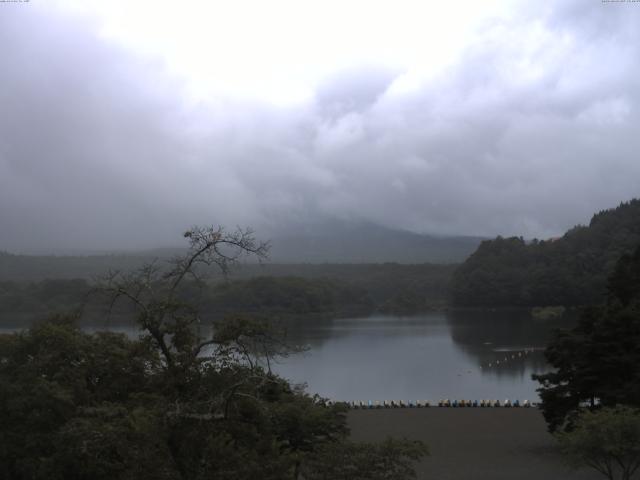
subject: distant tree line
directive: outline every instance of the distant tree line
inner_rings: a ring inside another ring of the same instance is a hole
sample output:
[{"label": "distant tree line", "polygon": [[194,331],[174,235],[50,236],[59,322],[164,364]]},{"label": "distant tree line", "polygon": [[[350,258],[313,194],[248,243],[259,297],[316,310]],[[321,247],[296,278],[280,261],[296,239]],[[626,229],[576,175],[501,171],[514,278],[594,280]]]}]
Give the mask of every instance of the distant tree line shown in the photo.
[{"label": "distant tree line", "polygon": [[[340,317],[368,315],[375,312],[404,314],[442,308],[446,305],[448,282],[454,267],[428,264],[411,266],[392,264],[370,265],[284,266],[272,271],[279,276],[269,275],[250,276],[244,270],[234,271],[228,279],[216,276],[202,284],[192,279],[182,282],[179,293],[184,300],[198,304],[203,314],[219,318],[228,313],[258,314],[264,317]],[[14,314],[42,316],[50,312],[66,312],[77,308],[87,300],[87,315],[92,311],[96,319],[104,314],[103,304],[98,297],[86,297],[95,284],[84,279],[48,279],[34,282],[0,281],[0,323],[10,322]],[[286,275],[288,273],[301,273],[306,276]],[[126,309],[119,307],[117,312],[126,313]],[[251,269],[253,275],[263,271]]]},{"label": "distant tree line", "polygon": [[40,282],[28,283],[5,281],[0,281],[0,313],[44,313],[69,310],[79,307],[91,287],[87,281],[82,279],[68,280],[57,279],[53,280],[44,280]]},{"label": "distant tree line", "polygon": [[[324,279],[309,280],[296,277],[258,277],[241,281],[218,282],[204,286],[192,280],[182,282],[178,295],[185,301],[197,303],[202,311],[208,315],[220,317],[228,313],[250,313],[264,316],[320,314],[333,314],[337,315],[370,313],[373,308],[372,300],[364,290],[335,281]],[[58,279],[26,284],[14,282],[0,282],[0,313],[36,313],[69,311],[79,307],[86,301],[85,308],[90,309],[103,304],[99,297],[89,295],[95,286],[83,279],[69,280]]]},{"label": "distant tree line", "polygon": [[577,226],[558,239],[525,241],[522,237],[503,238],[482,242],[478,249],[453,274],[451,285],[452,303],[457,306],[520,306],[524,307],[554,305],[577,306],[602,303],[606,296],[607,277],[613,270],[617,261],[622,255],[630,253],[640,242],[640,200],[635,199],[620,205],[614,209],[602,211],[593,216],[588,226]]}]

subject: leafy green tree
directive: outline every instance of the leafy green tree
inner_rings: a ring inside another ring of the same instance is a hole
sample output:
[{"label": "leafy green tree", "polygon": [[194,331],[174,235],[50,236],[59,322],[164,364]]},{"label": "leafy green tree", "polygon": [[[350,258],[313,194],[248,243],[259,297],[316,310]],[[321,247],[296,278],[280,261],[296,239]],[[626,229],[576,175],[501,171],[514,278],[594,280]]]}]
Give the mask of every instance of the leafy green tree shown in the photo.
[{"label": "leafy green tree", "polygon": [[609,299],[606,305],[587,309],[582,314],[577,326],[571,330],[559,332],[544,353],[548,361],[555,369],[552,373],[532,376],[542,384],[539,390],[544,415],[551,431],[571,426],[580,407],[586,405],[592,408],[599,406],[614,406],[618,404],[640,406],[640,306],[640,250],[639,246],[634,254],[621,257],[609,282]]},{"label": "leafy green tree", "polygon": [[622,406],[611,408],[604,408],[594,412],[586,411],[580,413],[577,417],[573,430],[557,434],[563,452],[567,457],[571,465],[578,467],[585,465],[595,469],[610,480],[620,479],[629,480],[634,476],[640,466],[640,410]]},{"label": "leafy green tree", "polygon": [[[107,476],[125,468],[128,460],[119,453],[131,454],[135,430],[130,415],[159,413],[153,396],[155,376],[160,372],[158,354],[140,342],[132,342],[122,335],[109,333],[88,335],[76,328],[69,319],[55,318],[26,332],[0,336],[0,431],[0,466],[3,478],[101,478],[100,470]],[[158,415],[153,422],[161,422],[163,415]]]}]

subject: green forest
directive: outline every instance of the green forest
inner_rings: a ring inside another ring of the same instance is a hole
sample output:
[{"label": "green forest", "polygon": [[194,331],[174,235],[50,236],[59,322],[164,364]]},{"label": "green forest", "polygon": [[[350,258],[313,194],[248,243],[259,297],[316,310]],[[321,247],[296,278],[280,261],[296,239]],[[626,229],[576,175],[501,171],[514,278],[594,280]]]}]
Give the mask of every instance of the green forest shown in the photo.
[{"label": "green forest", "polygon": [[593,216],[588,226],[576,226],[557,239],[525,241],[522,237],[502,238],[482,242],[476,251],[453,274],[451,285],[451,301],[453,305],[481,307],[509,306],[528,307],[556,305],[577,306],[601,303],[607,295],[606,280],[621,256],[630,253],[640,242],[640,200],[636,199],[621,204],[616,208],[599,212]]},{"label": "green forest", "polygon": [[640,406],[640,353],[638,346],[640,339],[640,245],[632,254],[621,256],[607,280],[607,300],[601,304],[582,309],[577,325],[569,330],[559,330],[547,348],[544,355],[555,370],[541,375],[534,375],[534,379],[540,382],[539,394],[543,403],[542,410],[551,430],[571,428],[576,415],[584,405],[590,407],[625,405]]},{"label": "green forest", "polygon": [[[447,301],[448,282],[456,266],[424,264],[418,265],[378,264],[350,265],[330,264],[326,265],[269,265],[264,268],[254,265],[232,270],[226,279],[218,273],[198,282],[189,279],[181,287],[180,294],[184,300],[198,304],[204,315],[218,319],[228,313],[258,314],[262,316],[289,318],[362,316],[377,312],[403,314],[445,308]],[[99,298],[90,294],[100,276],[93,280],[58,278],[24,281],[0,280],[0,323],[13,324],[24,319],[40,318],[52,312],[69,312],[85,305],[85,320],[92,316],[95,320],[105,316]],[[74,259],[68,268],[74,269]]]}]

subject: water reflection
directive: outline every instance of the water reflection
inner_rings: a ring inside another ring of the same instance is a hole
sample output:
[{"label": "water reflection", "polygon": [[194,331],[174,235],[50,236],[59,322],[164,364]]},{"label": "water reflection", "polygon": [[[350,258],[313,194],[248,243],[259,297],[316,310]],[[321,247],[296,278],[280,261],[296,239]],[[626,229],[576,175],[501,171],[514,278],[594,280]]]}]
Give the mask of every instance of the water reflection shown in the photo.
[{"label": "water reflection", "polygon": [[[537,399],[536,385],[530,375],[548,370],[542,352],[554,328],[571,326],[573,319],[552,322],[533,320],[526,311],[456,311],[446,313],[432,313],[407,317],[389,316],[375,316],[364,318],[287,322],[280,325],[286,332],[288,343],[309,346],[307,352],[282,359],[275,365],[275,371],[297,383],[307,382],[309,391],[337,400],[437,400],[442,398],[461,399]],[[89,332],[108,328],[136,338],[141,332],[130,318],[111,317],[85,327]],[[203,326],[202,334],[211,334],[209,327]]]},{"label": "water reflection", "polygon": [[567,328],[574,324],[575,320],[569,316],[561,320],[548,321],[532,319],[527,310],[496,310],[494,311],[453,311],[447,313],[447,321],[451,328],[452,338],[456,345],[473,358],[485,375],[528,377],[532,373],[538,373],[548,368],[543,355],[543,351],[555,328]]},{"label": "water reflection", "polygon": [[526,311],[496,312],[460,311],[421,315],[410,317],[378,316],[301,325],[290,325],[288,330],[291,341],[310,344],[310,351],[305,355],[285,359],[277,368],[281,374],[294,381],[307,381],[310,390],[332,398],[348,400],[416,399],[463,398],[470,399],[493,398],[537,399],[536,384],[531,379],[531,374],[545,371],[547,367],[542,352],[551,332],[557,327],[570,325],[571,321],[555,322],[534,321]]}]

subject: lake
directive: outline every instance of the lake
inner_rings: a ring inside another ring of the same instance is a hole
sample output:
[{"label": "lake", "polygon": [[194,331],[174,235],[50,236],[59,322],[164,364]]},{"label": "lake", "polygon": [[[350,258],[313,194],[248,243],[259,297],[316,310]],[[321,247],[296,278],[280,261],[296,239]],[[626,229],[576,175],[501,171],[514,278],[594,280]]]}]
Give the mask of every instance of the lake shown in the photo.
[{"label": "lake", "polygon": [[309,351],[282,360],[274,370],[294,382],[307,382],[309,391],[332,399],[349,401],[356,400],[428,400],[432,402],[445,398],[454,399],[515,399],[537,401],[537,382],[531,381],[531,374],[545,372],[548,368],[543,355],[543,350],[554,327],[571,325],[569,321],[557,322],[533,320],[528,313],[520,311],[431,313],[407,317],[381,316],[337,320],[288,327],[290,342],[308,345]]},{"label": "lake", "polygon": [[[377,315],[368,317],[330,320],[309,320],[285,323],[288,343],[307,346],[307,351],[279,360],[272,369],[295,383],[306,383],[309,391],[331,399],[348,401],[417,400],[436,402],[440,399],[513,399],[538,401],[537,384],[531,380],[531,374],[548,370],[542,352],[554,328],[571,326],[572,321],[543,321],[532,319],[527,311],[451,311],[408,316]],[[137,336],[136,327],[111,325],[110,329]]]}]

